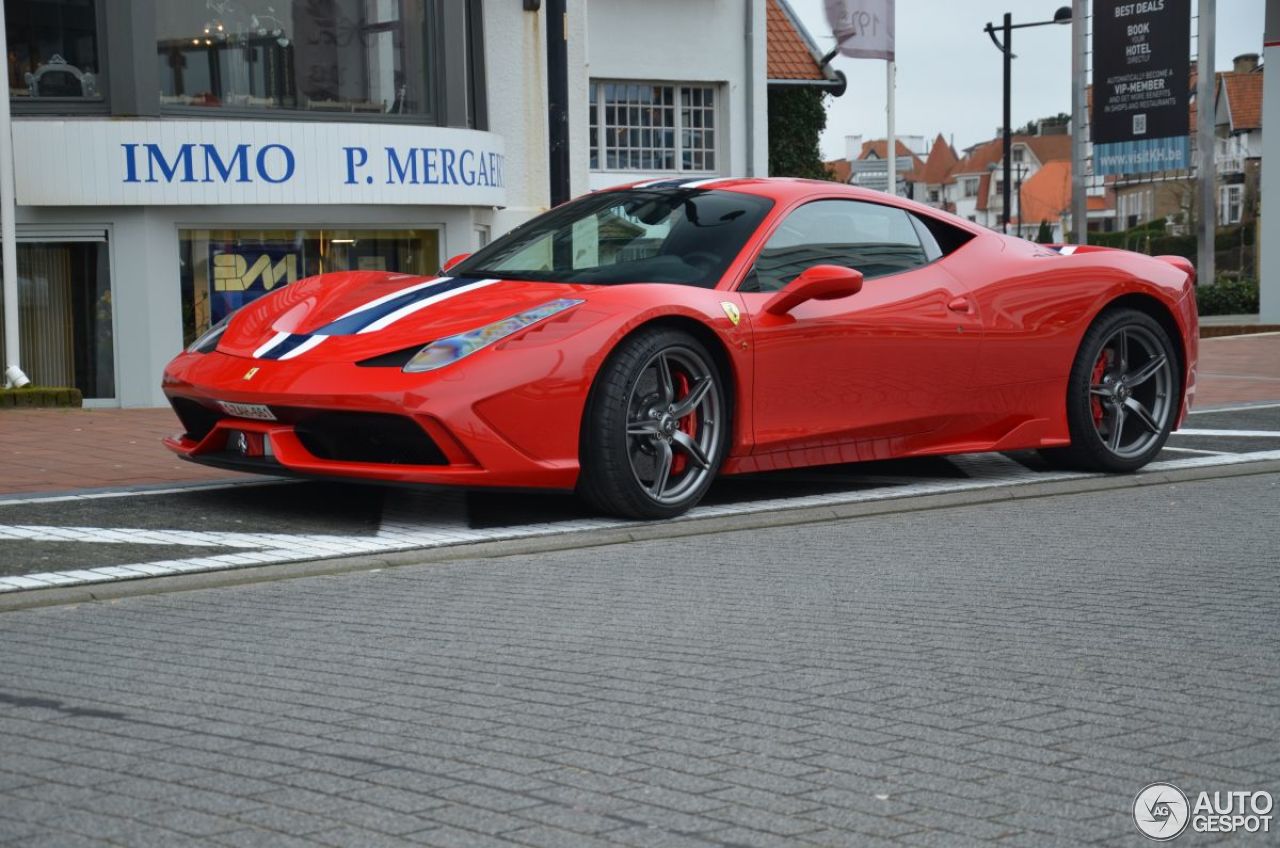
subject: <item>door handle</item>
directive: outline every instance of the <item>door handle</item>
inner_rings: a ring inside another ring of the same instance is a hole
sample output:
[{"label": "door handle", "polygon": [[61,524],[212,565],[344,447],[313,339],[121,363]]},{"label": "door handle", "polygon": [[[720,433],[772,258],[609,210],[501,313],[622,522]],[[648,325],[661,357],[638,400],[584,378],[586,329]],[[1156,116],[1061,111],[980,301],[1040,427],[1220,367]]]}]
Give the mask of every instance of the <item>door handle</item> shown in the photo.
[{"label": "door handle", "polygon": [[947,305],[949,310],[955,312],[969,314],[973,311],[971,302],[966,296],[957,296],[950,301]]}]

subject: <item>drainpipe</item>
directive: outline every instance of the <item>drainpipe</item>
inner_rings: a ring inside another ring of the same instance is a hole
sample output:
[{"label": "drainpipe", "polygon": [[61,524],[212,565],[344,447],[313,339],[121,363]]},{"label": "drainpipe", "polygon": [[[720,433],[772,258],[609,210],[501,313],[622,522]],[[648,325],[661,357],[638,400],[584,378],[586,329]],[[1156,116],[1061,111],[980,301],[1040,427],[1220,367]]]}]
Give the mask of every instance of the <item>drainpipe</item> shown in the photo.
[{"label": "drainpipe", "polygon": [[[0,62],[0,244],[0,261],[3,265],[3,290],[5,346],[4,355],[4,387],[22,387],[31,383],[19,366],[19,312],[18,308],[14,172],[13,165],[11,119],[9,93],[8,62]],[[4,10],[0,7],[0,45],[7,44]]]},{"label": "drainpipe", "polygon": [[745,0],[745,37],[744,54],[745,58],[744,81],[745,103],[744,107],[745,121],[745,151],[746,165],[744,175],[748,177],[756,177],[754,164],[755,142],[755,63],[754,59],[755,41],[755,27],[754,0]]},{"label": "drainpipe", "polygon": [[548,121],[550,188],[550,205],[554,207],[570,200],[569,132],[568,109],[567,5],[566,0],[546,0],[546,24],[548,83]]}]

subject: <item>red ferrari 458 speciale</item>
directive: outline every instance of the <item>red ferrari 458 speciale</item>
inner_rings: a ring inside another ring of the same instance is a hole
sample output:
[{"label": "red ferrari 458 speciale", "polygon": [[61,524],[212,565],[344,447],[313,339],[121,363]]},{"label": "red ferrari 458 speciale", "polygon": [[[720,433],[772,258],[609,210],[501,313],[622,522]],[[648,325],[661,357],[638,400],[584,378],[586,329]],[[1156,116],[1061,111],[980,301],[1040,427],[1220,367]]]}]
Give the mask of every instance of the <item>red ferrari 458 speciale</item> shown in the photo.
[{"label": "red ferrari 458 speciale", "polygon": [[323,274],[261,296],[214,326],[168,365],[162,385],[186,431],[165,443],[183,457],[205,464],[272,474],[301,474],[397,483],[575,490],[602,512],[638,518],[674,516],[698,503],[717,475],[932,454],[1035,449],[1062,467],[1128,473],[1150,461],[1186,414],[1194,392],[1198,333],[1192,267],[1186,260],[1091,247],[1048,246],[998,234],[936,209],[880,193],[832,183],[784,178],[649,181],[583,196],[526,223],[469,257],[455,259],[435,278],[366,271]]}]

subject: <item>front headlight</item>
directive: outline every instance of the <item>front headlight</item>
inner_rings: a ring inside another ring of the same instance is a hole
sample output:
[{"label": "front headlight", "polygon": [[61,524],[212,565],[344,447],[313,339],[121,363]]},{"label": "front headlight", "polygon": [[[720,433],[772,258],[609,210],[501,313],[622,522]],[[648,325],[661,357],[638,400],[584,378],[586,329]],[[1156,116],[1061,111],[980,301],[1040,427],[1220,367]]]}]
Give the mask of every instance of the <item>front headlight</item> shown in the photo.
[{"label": "front headlight", "polygon": [[403,372],[414,373],[432,371],[450,364],[499,341],[536,323],[583,302],[575,299],[557,299],[532,309],[474,330],[440,339],[428,344],[415,354],[403,368]]},{"label": "front headlight", "polygon": [[216,349],[217,344],[221,336],[227,327],[230,319],[234,313],[233,311],[197,337],[193,343],[187,347],[186,352],[191,353],[209,353]]}]

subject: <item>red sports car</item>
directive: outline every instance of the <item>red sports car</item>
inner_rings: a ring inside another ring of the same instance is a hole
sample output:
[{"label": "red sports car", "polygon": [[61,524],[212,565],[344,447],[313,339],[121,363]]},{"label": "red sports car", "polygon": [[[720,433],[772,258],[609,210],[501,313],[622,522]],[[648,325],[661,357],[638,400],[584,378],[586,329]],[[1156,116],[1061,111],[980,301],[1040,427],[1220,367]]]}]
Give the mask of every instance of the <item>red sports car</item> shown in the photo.
[{"label": "red sports car", "polygon": [[573,490],[601,511],[641,519],[676,515],[697,504],[717,475],[930,454],[1038,449],[1057,466],[1128,473],[1150,461],[1186,413],[1194,392],[1198,333],[1192,267],[1186,260],[1090,247],[1051,247],[1004,236],[924,205],[839,184],[789,179],[652,180],[591,194],[544,213],[432,278],[380,272],[346,272],[310,277],[261,297],[214,326],[167,366],[162,385],[186,431],[165,443],[184,458],[220,467],[401,483]]}]

